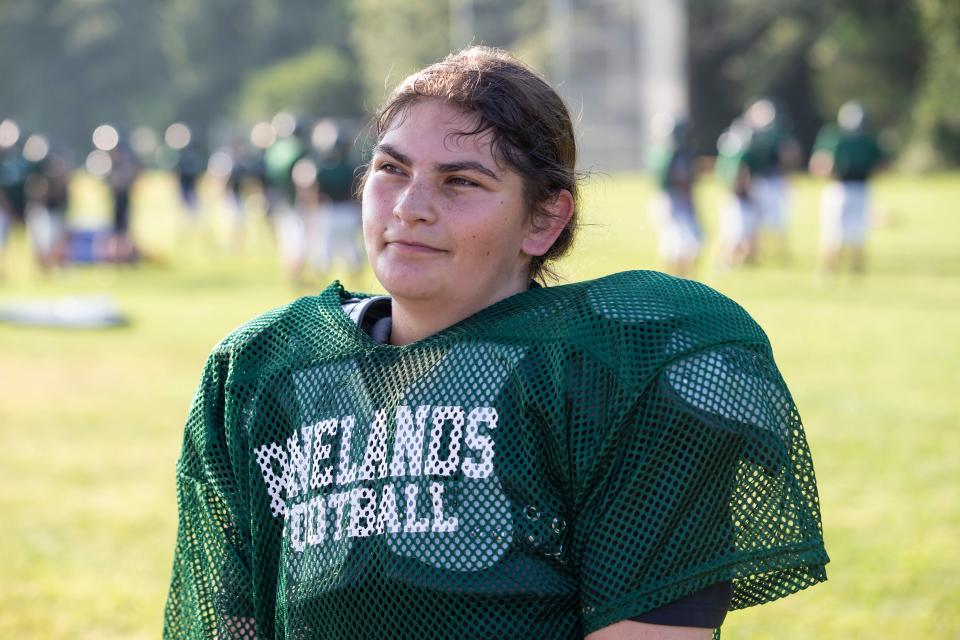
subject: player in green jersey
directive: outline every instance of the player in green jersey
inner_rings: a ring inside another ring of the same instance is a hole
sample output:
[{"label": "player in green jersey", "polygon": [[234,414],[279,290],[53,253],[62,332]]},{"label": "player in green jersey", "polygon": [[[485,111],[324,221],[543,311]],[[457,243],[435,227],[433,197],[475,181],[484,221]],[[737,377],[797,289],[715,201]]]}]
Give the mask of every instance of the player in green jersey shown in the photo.
[{"label": "player in green jersey", "polygon": [[356,191],[359,168],[362,163],[354,144],[354,137],[347,134],[346,123],[325,119],[317,123],[313,130],[313,141],[318,155],[316,185],[320,196],[322,216],[324,223],[322,231],[317,238],[316,262],[319,270],[326,273],[333,262],[340,259],[353,274],[359,272],[364,265],[360,228],[361,213]]},{"label": "player in green jersey", "polygon": [[658,188],[649,205],[649,216],[658,235],[658,251],[669,273],[687,278],[693,270],[702,245],[702,230],[698,218],[692,190],[696,179],[696,157],[691,147],[689,138],[690,126],[686,119],[671,117],[664,114],[654,119],[653,127],[655,142],[648,160],[648,166]]},{"label": "player in green jersey", "polygon": [[867,181],[883,158],[877,139],[867,130],[865,110],[858,102],[850,101],[840,107],[836,123],[827,125],[818,133],[810,163],[811,174],[832,178],[824,189],[821,202],[821,263],[824,269],[831,272],[836,271],[847,258],[852,271],[859,273],[865,269],[864,247],[869,226]]},{"label": "player in green jersey", "polygon": [[718,154],[715,166],[715,174],[726,192],[721,206],[719,232],[719,260],[724,269],[754,262],[757,254],[757,242],[761,219],[752,188],[753,175],[747,157],[752,131],[743,118],[738,118],[719,136],[717,143]]},{"label": "player in green jersey", "polygon": [[752,201],[757,210],[761,229],[766,230],[768,236],[763,241],[773,240],[774,254],[785,259],[789,253],[787,237],[788,231],[789,188],[787,174],[799,165],[802,152],[799,144],[792,132],[792,125],[784,107],[776,99],[765,97],[752,101],[742,116],[751,129],[745,157],[751,176],[750,185]]},{"label": "player in green jersey", "polygon": [[577,184],[574,132],[567,108],[544,80],[504,52],[478,47],[451,56],[401,82],[377,116],[375,145],[362,190],[363,232],[371,266],[389,297],[349,293],[339,283],[266,314],[235,330],[211,354],[188,418],[177,474],[180,526],[164,625],[167,638],[322,638],[326,639],[617,638],[701,639],[711,637],[727,611],[775,599],[824,580],[824,553],[813,469],[800,420],[761,330],[739,306],[703,285],[652,272],[629,272],[582,283],[542,287],[549,261],[568,249],[576,226]]}]

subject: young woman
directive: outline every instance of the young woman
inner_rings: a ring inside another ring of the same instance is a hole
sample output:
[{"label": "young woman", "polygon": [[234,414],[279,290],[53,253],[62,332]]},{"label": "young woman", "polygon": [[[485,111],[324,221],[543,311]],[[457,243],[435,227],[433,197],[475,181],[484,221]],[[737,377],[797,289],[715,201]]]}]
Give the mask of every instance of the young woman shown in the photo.
[{"label": "young woman", "polygon": [[702,285],[651,272],[622,273],[590,282],[548,287],[539,285],[550,261],[569,248],[576,225],[575,142],[570,118],[560,98],[539,76],[503,52],[474,47],[422,70],[400,84],[378,115],[376,144],[363,187],[363,227],[371,266],[390,297],[352,294],[338,284],[254,320],[227,337],[212,353],[191,410],[178,469],[180,528],[164,629],[169,638],[621,638],[694,639],[711,637],[727,610],[772,600],[826,579],[814,472],[799,417],[775,366],[765,335],[739,306]]}]

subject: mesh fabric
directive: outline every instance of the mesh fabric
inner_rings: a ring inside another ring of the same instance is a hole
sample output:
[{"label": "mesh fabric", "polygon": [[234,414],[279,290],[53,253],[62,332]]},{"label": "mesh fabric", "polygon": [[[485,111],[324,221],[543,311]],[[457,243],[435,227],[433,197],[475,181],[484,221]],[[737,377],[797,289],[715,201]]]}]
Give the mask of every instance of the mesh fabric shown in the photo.
[{"label": "mesh fabric", "polygon": [[250,322],[226,338],[211,354],[190,411],[177,472],[180,524],[164,627],[167,638],[573,638],[653,609],[723,580],[733,581],[733,609],[773,600],[826,579],[815,475],[800,419],[762,331],[738,305],[703,285],[651,272],[630,272],[584,283],[535,289],[510,297],[425,340],[399,347],[378,344],[352,323],[340,304],[354,295],[335,282],[318,296],[303,298]]}]

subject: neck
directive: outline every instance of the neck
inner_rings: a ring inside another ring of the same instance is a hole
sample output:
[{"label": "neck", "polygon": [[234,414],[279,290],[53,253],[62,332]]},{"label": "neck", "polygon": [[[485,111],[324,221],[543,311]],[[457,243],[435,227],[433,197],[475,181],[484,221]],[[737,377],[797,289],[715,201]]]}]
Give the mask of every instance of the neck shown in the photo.
[{"label": "neck", "polygon": [[485,298],[482,304],[478,304],[474,301],[426,300],[392,297],[392,321],[390,343],[394,345],[403,345],[418,341],[454,325],[485,308],[499,301],[529,288],[529,282],[525,277],[522,282],[515,283],[513,286],[505,287],[489,298]]}]

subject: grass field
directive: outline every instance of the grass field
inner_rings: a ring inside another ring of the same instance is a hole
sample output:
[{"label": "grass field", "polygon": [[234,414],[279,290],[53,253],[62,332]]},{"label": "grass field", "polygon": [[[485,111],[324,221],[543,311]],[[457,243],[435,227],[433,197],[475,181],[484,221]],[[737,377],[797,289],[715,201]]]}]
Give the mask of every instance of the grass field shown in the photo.
[{"label": "grass field", "polygon": [[[292,298],[263,229],[252,219],[248,249],[239,256],[198,238],[179,237],[173,182],[153,175],[136,198],[137,234],[162,260],[135,269],[85,268],[43,277],[30,265],[22,236],[15,236],[0,289],[0,301],[98,293],[111,294],[133,321],[123,329],[72,331],[0,326],[0,638],[158,638],[175,534],[174,464],[180,447],[182,423],[206,353],[227,331],[253,315]],[[919,178],[886,177],[878,181],[874,196],[881,220],[871,239],[868,275],[825,281],[815,276],[816,213],[820,184],[800,179],[792,185],[793,259],[785,264],[767,258],[756,268],[724,274],[712,269],[709,251],[698,277],[742,303],[768,331],[779,364],[803,415],[819,479],[826,540],[831,559],[828,583],[770,605],[729,615],[724,638],[832,639],[879,638],[946,640],[960,635],[960,175]],[[640,177],[593,176],[585,199],[586,224],[574,254],[562,266],[570,280],[631,268],[656,268],[652,233],[645,214],[648,186]],[[81,183],[71,209],[74,218],[102,218],[101,191],[92,183]],[[715,185],[706,182],[699,193],[704,218],[713,221],[719,198]],[[358,290],[375,287],[369,274],[345,284]]]}]

